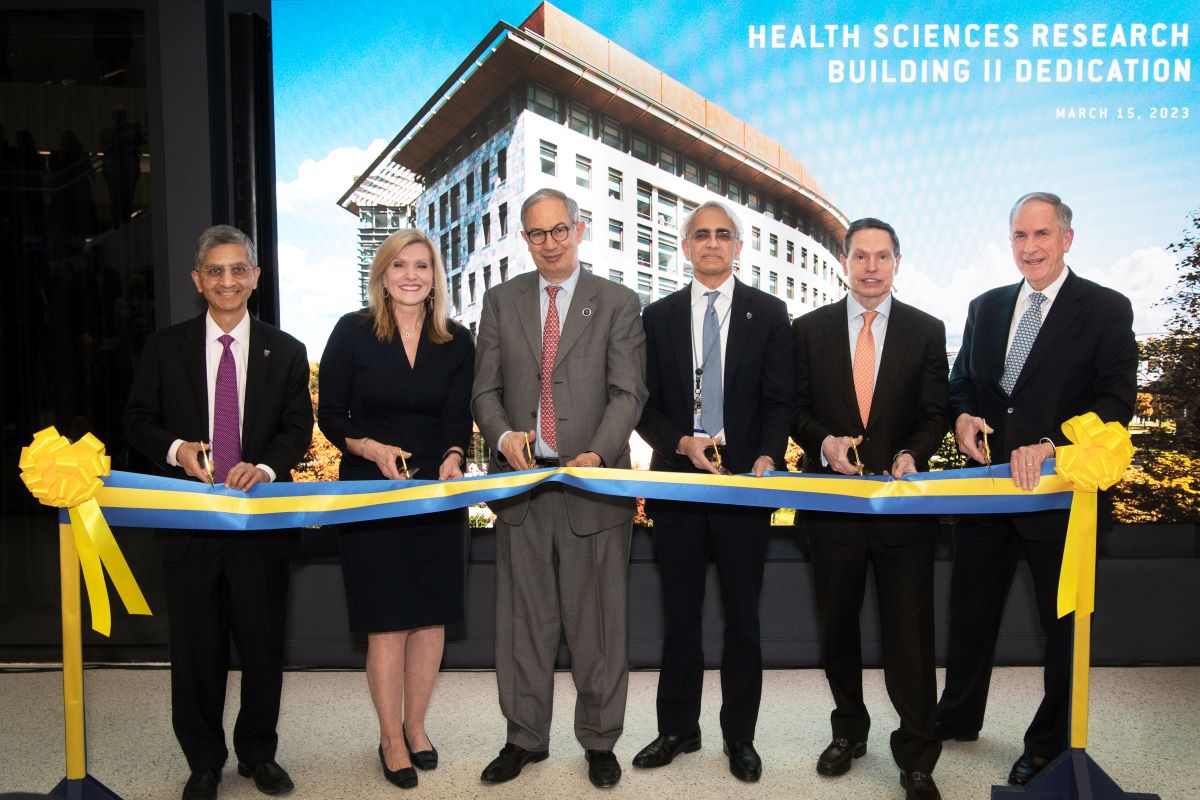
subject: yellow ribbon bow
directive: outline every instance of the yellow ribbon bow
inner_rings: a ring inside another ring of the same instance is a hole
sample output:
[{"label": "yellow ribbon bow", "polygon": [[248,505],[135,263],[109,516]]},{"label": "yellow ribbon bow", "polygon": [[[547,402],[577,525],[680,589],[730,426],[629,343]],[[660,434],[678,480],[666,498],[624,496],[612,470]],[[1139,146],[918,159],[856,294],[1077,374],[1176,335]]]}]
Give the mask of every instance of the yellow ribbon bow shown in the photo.
[{"label": "yellow ribbon bow", "polygon": [[1094,608],[1096,552],[1097,491],[1111,487],[1120,480],[1131,463],[1134,450],[1128,430],[1118,422],[1104,423],[1093,411],[1064,422],[1061,428],[1072,444],[1057,449],[1055,471],[1073,486],[1073,495],[1057,598],[1057,611],[1060,618],[1074,611],[1078,614],[1091,614]]},{"label": "yellow ribbon bow", "polygon": [[103,570],[107,571],[127,613],[149,615],[151,611],[94,497],[104,485],[99,478],[110,473],[111,459],[104,453],[105,445],[89,433],[74,444],[51,426],[36,433],[31,444],[22,449],[19,463],[22,479],[33,496],[45,505],[67,509],[90,604],[93,629],[107,637],[111,631],[111,611]]}]

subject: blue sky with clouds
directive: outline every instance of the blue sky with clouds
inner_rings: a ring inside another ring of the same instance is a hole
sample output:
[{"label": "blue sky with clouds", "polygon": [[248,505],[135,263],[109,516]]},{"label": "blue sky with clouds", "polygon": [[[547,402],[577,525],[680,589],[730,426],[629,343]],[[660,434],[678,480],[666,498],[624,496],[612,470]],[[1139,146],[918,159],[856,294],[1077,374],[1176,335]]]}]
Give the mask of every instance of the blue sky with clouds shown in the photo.
[{"label": "blue sky with clouds", "polygon": [[[1006,242],[1008,208],[1017,196],[1032,189],[1056,190],[1076,211],[1076,243],[1067,261],[1082,274],[1125,291],[1134,300],[1138,333],[1159,331],[1169,310],[1154,305],[1175,278],[1174,258],[1163,247],[1179,238],[1190,211],[1200,206],[1200,20],[1192,3],[978,3],[902,2],[752,3],[695,1],[636,4],[563,1],[557,6],[774,138],[803,162],[829,198],[850,218],[871,215],[890,220],[900,232],[904,256],[897,285],[902,297],[944,318],[953,338],[961,328],[968,299],[986,288],[1017,279]],[[315,358],[337,316],[357,303],[355,219],[334,202],[500,17],[517,25],[536,7],[532,0],[450,4],[276,0],[273,6],[283,325],[303,337]],[[1016,81],[1017,60],[1042,59],[1191,59],[1192,77],[1187,83],[1024,83]],[[1109,25],[1158,22],[1188,24],[1187,47],[1031,47],[1034,24],[1080,23]],[[970,62],[970,80],[960,84],[833,84],[827,79],[830,59],[887,61],[894,74],[901,60],[960,59]],[[874,27],[923,24],[1015,24],[1017,47],[971,48],[874,47]],[[749,47],[750,26],[793,25],[858,25],[859,47],[763,49]],[[1108,120],[1055,119],[1058,107],[1107,108]],[[1004,61],[1004,81],[984,82],[982,61]],[[1152,109],[1188,108],[1187,119],[1151,119]],[[1139,118],[1117,119],[1117,109],[1130,107]]]}]

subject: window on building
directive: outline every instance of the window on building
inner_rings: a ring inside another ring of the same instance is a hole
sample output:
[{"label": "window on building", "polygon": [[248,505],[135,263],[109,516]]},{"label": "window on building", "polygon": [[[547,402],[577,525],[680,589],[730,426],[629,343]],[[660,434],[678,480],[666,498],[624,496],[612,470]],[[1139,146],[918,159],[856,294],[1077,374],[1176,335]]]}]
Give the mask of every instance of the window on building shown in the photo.
[{"label": "window on building", "polygon": [[623,190],[623,178],[622,173],[618,170],[610,168],[608,175],[608,197],[621,201]]},{"label": "window on building", "polygon": [[431,230],[437,227],[436,212],[436,207],[434,202],[428,203],[427,224]]},{"label": "window on building", "polygon": [[474,222],[470,222],[467,227],[467,253],[474,253],[476,249],[476,226]]},{"label": "window on building", "polygon": [[636,158],[650,164],[654,163],[653,143],[649,138],[640,134],[635,132],[632,136],[632,155]]},{"label": "window on building", "polygon": [[580,268],[585,271],[590,273],[593,272],[593,266],[590,262],[580,261]]},{"label": "window on building", "polygon": [[768,275],[768,292],[774,295],[778,295],[778,274],[774,271],[770,271]]},{"label": "window on building", "polygon": [[473,203],[475,199],[475,185],[474,181],[475,177],[474,170],[472,170],[467,173],[465,180],[466,188],[466,202],[469,204]]},{"label": "window on building", "polygon": [[468,287],[470,302],[473,304],[477,302],[476,285],[476,276],[474,272],[468,275]]},{"label": "window on building", "polygon": [[450,195],[450,202],[451,222],[457,222],[460,218],[461,211],[460,202],[460,185],[456,184],[451,188]]},{"label": "window on building", "polygon": [[807,306],[808,302],[808,283],[801,283],[801,303]]},{"label": "window on building", "polygon": [[484,287],[485,291],[492,287],[492,269],[491,265],[484,265],[482,272]]},{"label": "window on building", "polygon": [[701,175],[701,171],[699,163],[691,159],[685,158],[683,164],[683,177],[688,181],[698,186],[704,185]]},{"label": "window on building", "polygon": [[602,115],[600,125],[600,138],[603,144],[623,152],[626,150],[624,126],[620,122],[613,118]]},{"label": "window on building", "polygon": [[490,190],[490,158],[485,157],[481,165],[480,178],[480,189],[481,195],[486,195]]},{"label": "window on building", "polygon": [[662,231],[658,231],[657,254],[657,261],[659,270],[663,272],[675,272],[675,257],[678,249],[676,236]]},{"label": "window on building", "polygon": [[450,299],[452,308],[456,310],[461,308],[461,273],[455,273],[451,279],[451,295]]},{"label": "window on building", "polygon": [[773,257],[778,257],[778,246],[779,242],[777,234],[769,234],[769,247],[768,254]]},{"label": "window on building", "polygon": [[610,218],[608,227],[609,233],[609,248],[617,250],[623,250],[623,223],[618,220]]},{"label": "window on building", "polygon": [[722,177],[720,172],[709,167],[706,171],[706,181],[705,186],[712,192],[718,195],[722,195]]},{"label": "window on building", "polygon": [[807,247],[801,247],[801,254],[800,265],[801,269],[808,269],[808,252]]},{"label": "window on building", "polygon": [[593,123],[591,111],[584,106],[576,103],[571,103],[568,122],[570,129],[589,137],[593,136]]},{"label": "window on building", "polygon": [[752,227],[751,232],[751,240],[752,250],[761,251],[761,230],[757,227]]},{"label": "window on building", "polygon": [[653,277],[651,273],[643,272],[638,272],[637,277],[637,292],[643,306],[653,301]]},{"label": "window on building", "polygon": [[499,264],[500,281],[503,282],[507,280],[508,276],[508,257],[501,257]]},{"label": "window on building", "polygon": [[450,208],[448,192],[443,192],[439,198],[439,209],[440,227],[445,228],[449,226],[449,212]]},{"label": "window on building", "polygon": [[755,288],[761,288],[761,268],[757,265],[752,267],[752,278],[751,285]]},{"label": "window on building", "polygon": [[441,234],[439,243],[443,264],[449,269],[451,262],[450,240],[450,236],[448,232]]},{"label": "window on building", "polygon": [[590,159],[583,156],[576,156],[575,182],[579,186],[586,189],[591,189],[592,164]]},{"label": "window on building", "polygon": [[652,232],[650,227],[643,225],[638,225],[637,234],[637,262],[639,266],[649,268],[651,264]]},{"label": "window on building", "polygon": [[787,263],[794,263],[795,259],[795,246],[793,241],[787,239],[786,244],[786,254],[785,258]]},{"label": "window on building", "polygon": [[778,219],[777,210],[777,204],[774,198],[767,197],[764,206],[764,212],[769,218]]},{"label": "window on building", "polygon": [[677,198],[673,195],[665,192],[659,191],[658,196],[658,203],[656,220],[659,224],[673,228],[677,226],[677,207],[678,203]]},{"label": "window on building", "polygon": [[619,284],[623,284],[624,282],[623,272],[619,270],[610,269],[608,273],[608,279],[613,282]]},{"label": "window on building", "polygon": [[652,189],[650,185],[643,181],[637,181],[637,187],[636,208],[639,217],[647,220],[651,219],[652,193]]},{"label": "window on building", "polygon": [[658,296],[660,299],[679,289],[676,281],[672,279],[660,276],[658,280],[659,287],[658,290]]},{"label": "window on building", "polygon": [[541,139],[539,151],[541,169],[542,173],[552,176],[556,176],[557,148],[555,144]]},{"label": "window on building", "polygon": [[678,157],[675,151],[661,146],[659,148],[659,168],[673,175],[678,173]]},{"label": "window on building", "polygon": [[757,211],[761,210],[761,195],[756,190],[749,190],[747,194],[747,204],[750,209]]},{"label": "window on building", "polygon": [[508,207],[507,203],[503,203],[499,206],[498,211],[499,231],[500,239],[508,235]]},{"label": "window on building", "polygon": [[462,250],[461,231],[461,227],[456,225],[451,230],[451,269],[460,269],[462,265],[461,254]]},{"label": "window on building", "polygon": [[790,300],[795,298],[795,280],[791,277],[786,277],[786,298]]},{"label": "window on building", "polygon": [[589,242],[592,241],[592,213],[588,210],[580,209],[580,221],[584,223],[583,241]]},{"label": "window on building", "polygon": [[489,245],[491,241],[491,214],[489,210],[485,210],[483,214],[481,222],[482,222],[483,244],[485,246]]},{"label": "window on building", "polygon": [[726,183],[726,197],[735,203],[740,204],[742,203],[742,189],[740,185],[734,181],[731,180]]},{"label": "window on building", "polygon": [[527,107],[531,110],[540,115],[556,122],[560,120],[561,98],[557,93],[550,89],[535,83],[530,83],[528,87],[528,98]]},{"label": "window on building", "polygon": [[507,151],[505,147],[500,147],[497,152],[496,173],[497,181],[500,185],[506,182],[507,170]]}]

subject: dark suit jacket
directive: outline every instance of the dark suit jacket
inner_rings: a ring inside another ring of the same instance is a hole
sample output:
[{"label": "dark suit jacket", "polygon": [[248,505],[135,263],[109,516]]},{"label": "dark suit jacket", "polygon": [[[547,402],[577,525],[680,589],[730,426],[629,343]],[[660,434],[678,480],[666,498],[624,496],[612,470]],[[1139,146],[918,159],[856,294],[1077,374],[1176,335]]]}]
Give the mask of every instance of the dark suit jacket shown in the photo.
[{"label": "dark suit jacket", "polygon": [[[963,413],[982,417],[995,430],[988,439],[993,463],[1007,463],[1013,449],[1049,438],[1057,445],[1068,444],[1060,425],[1072,417],[1092,410],[1103,420],[1129,424],[1135,404],[1138,351],[1132,328],[1131,302],[1119,293],[1069,272],[1040,330],[1010,398],[999,385],[1003,372],[1009,331],[1021,283],[989,290],[971,302],[961,345],[950,379],[951,422]],[[1021,535],[1040,538],[1065,536],[1065,511],[1013,517]]]},{"label": "dark suit jacket", "polygon": [[[723,372],[724,426],[727,445],[722,448],[723,463],[733,474],[749,472],[758,456],[769,455],[782,470],[792,412],[793,364],[786,306],[780,299],[735,280]],[[687,457],[675,452],[681,436],[692,435],[695,380],[693,367],[691,285],[645,307],[642,320],[646,331],[648,401],[636,430],[653,449],[652,470],[698,472]]]},{"label": "dark suit jacket", "polygon": [[[793,324],[796,370],[796,414],[793,437],[804,451],[803,472],[832,473],[830,468],[821,464],[821,444],[827,436],[864,436],[858,454],[867,472],[881,474],[890,471],[894,456],[901,450],[910,450],[918,471],[924,471],[947,431],[947,362],[944,324],[939,319],[893,298],[867,425],[862,425],[853,380],[846,300],[818,308],[798,318]],[[843,526],[835,522],[814,526],[813,533],[844,535]],[[894,537],[903,538],[917,533],[901,525]]]},{"label": "dark suit jacket", "polygon": [[[124,416],[125,435],[132,446],[156,464],[164,474],[178,478],[187,478],[182,468],[168,466],[165,458],[173,440],[202,441],[209,440],[207,382],[205,354],[205,314],[148,336],[132,385]],[[291,481],[290,470],[304,457],[312,437],[313,415],[308,385],[308,366],[304,344],[278,329],[251,317],[242,436],[242,455],[244,462],[269,465],[276,473],[276,481]],[[280,537],[260,536],[263,548],[281,551],[291,545]],[[184,541],[168,543],[164,552],[168,558],[180,556],[187,545]]]},{"label": "dark suit jacket", "polygon": [[[582,270],[563,322],[552,378],[559,452],[564,461],[586,451],[596,452],[608,468],[630,467],[629,437],[645,403],[644,335],[636,293],[627,288]],[[537,271],[523,273],[486,291],[477,337],[472,409],[479,430],[494,449],[490,474],[511,470],[497,446],[500,436],[507,431],[524,432],[534,428],[540,397],[541,328]],[[566,507],[572,530],[579,535],[595,534],[633,519],[634,499],[596,495],[566,486]],[[489,504],[506,525],[520,525],[529,509],[529,492]]]}]

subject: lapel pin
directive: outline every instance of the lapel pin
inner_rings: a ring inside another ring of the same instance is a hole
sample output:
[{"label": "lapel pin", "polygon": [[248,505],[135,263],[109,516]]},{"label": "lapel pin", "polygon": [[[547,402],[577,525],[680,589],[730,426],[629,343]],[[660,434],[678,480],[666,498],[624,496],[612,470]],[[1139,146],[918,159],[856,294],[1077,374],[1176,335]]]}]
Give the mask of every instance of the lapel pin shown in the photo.
[{"label": "lapel pin", "polygon": [[582,309],[582,315],[585,317],[590,317],[592,314],[592,310],[589,306]]},{"label": "lapel pin", "polygon": [[752,319],[752,315],[753,316],[751,312],[747,312],[746,315],[746,319]]},{"label": "lapel pin", "polygon": [[264,358],[269,357],[271,353],[271,349],[265,349],[264,348],[263,353]]}]

